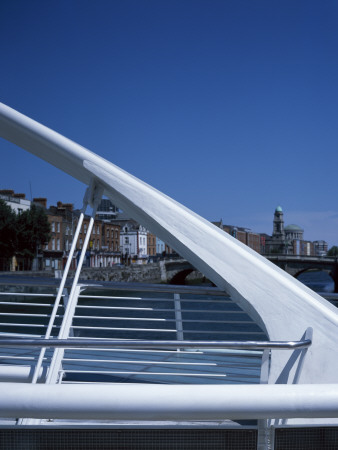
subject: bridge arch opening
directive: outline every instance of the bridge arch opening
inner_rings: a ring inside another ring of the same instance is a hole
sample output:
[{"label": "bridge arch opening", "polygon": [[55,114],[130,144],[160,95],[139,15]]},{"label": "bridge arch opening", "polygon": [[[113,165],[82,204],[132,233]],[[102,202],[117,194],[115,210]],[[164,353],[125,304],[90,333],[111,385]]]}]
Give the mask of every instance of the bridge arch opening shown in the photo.
[{"label": "bridge arch opening", "polygon": [[194,268],[187,268],[176,273],[168,282],[169,284],[174,285],[185,285],[190,284],[187,279],[190,275],[196,273],[196,278],[192,277],[192,280],[198,280],[197,284],[201,284],[199,282],[202,284],[206,283],[206,284],[214,286],[216,285],[202,275],[199,271]]},{"label": "bridge arch opening", "polygon": [[196,270],[193,268],[188,268],[190,269],[185,269],[177,273],[173,276],[169,282],[169,284],[178,285],[185,285],[186,283],[186,277]]},{"label": "bridge arch opening", "polygon": [[323,291],[331,291],[337,292],[338,284],[338,279],[336,279],[335,274],[331,271],[319,267],[317,268],[305,268],[300,270],[293,275],[297,279],[307,285],[312,289],[318,292]]}]

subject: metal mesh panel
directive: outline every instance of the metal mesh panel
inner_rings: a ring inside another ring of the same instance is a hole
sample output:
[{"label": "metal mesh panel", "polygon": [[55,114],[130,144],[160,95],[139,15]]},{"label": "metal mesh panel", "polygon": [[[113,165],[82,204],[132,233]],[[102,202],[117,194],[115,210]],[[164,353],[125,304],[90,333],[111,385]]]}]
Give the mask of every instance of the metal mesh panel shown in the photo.
[{"label": "metal mesh panel", "polygon": [[70,450],[106,450],[110,449],[127,450],[214,450],[220,449],[243,450],[256,450],[257,442],[257,431],[248,429],[241,430],[227,429],[223,430],[179,429],[108,429],[47,429],[0,429],[0,448],[8,450],[62,450],[66,448]]},{"label": "metal mesh panel", "polygon": [[275,450],[338,450],[338,427],[303,427],[301,428],[277,428],[275,431]]}]

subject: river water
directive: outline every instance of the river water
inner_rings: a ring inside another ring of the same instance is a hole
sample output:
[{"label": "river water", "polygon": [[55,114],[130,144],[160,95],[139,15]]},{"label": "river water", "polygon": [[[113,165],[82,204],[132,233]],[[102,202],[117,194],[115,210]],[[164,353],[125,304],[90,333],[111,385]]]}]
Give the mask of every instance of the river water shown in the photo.
[{"label": "river water", "polygon": [[319,271],[309,271],[305,272],[298,277],[299,282],[300,281],[316,292],[323,293],[332,293],[334,290],[334,282],[330,276],[327,272]]}]

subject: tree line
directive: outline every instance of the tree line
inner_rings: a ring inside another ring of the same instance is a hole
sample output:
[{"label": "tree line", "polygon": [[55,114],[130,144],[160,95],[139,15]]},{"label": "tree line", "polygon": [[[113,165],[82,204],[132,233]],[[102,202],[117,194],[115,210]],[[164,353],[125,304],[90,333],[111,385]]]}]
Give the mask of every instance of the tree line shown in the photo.
[{"label": "tree line", "polygon": [[3,199],[0,199],[0,258],[12,258],[13,256],[26,258],[31,261],[36,255],[39,247],[48,243],[50,236],[50,225],[46,213],[42,208],[32,204],[31,208],[16,214],[6,203]]},{"label": "tree line", "polygon": [[327,253],[327,256],[331,256],[335,257],[338,256],[338,247],[336,246],[334,246],[330,248]]}]

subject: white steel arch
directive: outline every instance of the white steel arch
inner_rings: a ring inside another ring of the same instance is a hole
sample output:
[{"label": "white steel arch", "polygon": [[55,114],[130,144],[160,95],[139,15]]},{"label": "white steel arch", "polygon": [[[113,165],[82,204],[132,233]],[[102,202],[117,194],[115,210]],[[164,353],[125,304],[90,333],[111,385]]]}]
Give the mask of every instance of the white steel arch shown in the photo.
[{"label": "white steel arch", "polygon": [[92,152],[3,104],[0,104],[0,136],[16,144],[88,185],[93,182],[103,187],[105,193],[112,201],[173,248],[219,287],[226,290],[266,331],[270,339],[283,341],[300,339],[308,327],[312,327],[314,331],[312,346],[306,351],[297,350],[291,355],[287,352],[273,350],[269,378],[269,383],[338,383],[338,354],[336,340],[338,320],[337,310],[324,299],[277,267],[272,263],[215,226],[162,193]]}]

